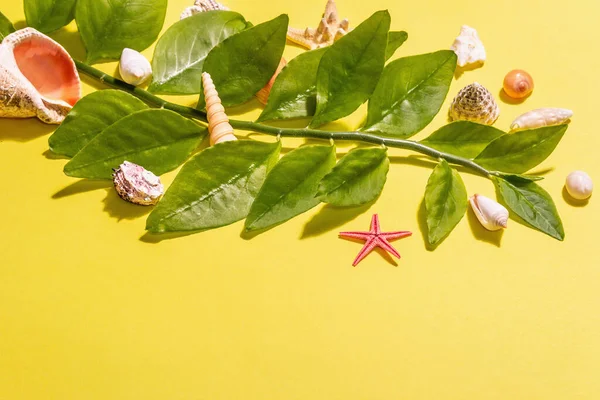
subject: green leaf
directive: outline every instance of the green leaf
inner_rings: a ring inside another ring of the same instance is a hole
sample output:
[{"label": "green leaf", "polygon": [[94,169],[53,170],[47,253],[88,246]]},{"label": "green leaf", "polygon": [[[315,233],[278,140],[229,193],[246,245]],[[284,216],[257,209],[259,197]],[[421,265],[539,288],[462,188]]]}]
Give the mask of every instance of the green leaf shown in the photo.
[{"label": "green leaf", "polygon": [[147,219],[146,229],[153,233],[206,230],[226,225],[245,218],[268,172],[277,161],[280,149],[280,142],[271,144],[248,140],[242,140],[221,143],[203,150],[184,165],[165,195]]},{"label": "green leaf", "polygon": [[492,170],[497,170],[510,173],[520,173],[525,172],[536,166],[545,160],[554,150],[560,141],[567,129],[568,125],[558,125],[516,132],[504,135],[490,143],[474,160],[483,167]]},{"label": "green leaf", "polygon": [[320,201],[315,197],[319,183],[335,164],[336,157],[334,146],[315,145],[308,145],[294,150],[284,156],[268,175],[249,212],[245,225],[246,231],[254,231],[268,228],[286,221],[316,206]]},{"label": "green leaf", "polygon": [[540,181],[544,179],[544,177],[540,176],[531,175],[515,174],[511,174],[499,172],[496,173],[502,178],[510,182],[515,183],[526,183],[531,182]]},{"label": "green leaf", "polygon": [[214,12],[203,12],[177,22],[170,27],[161,37],[157,43],[152,60],[153,80],[149,87],[149,91],[161,94],[196,94],[201,92],[201,75],[206,57],[213,48],[227,38],[247,28],[247,23],[242,15],[228,11],[216,11]]},{"label": "green leaf", "polygon": [[551,196],[547,192],[534,182],[510,182],[504,179],[497,177],[491,177],[500,196],[509,209],[534,228],[560,241],[564,240],[565,235],[561,220]]},{"label": "green leaf", "polygon": [[407,138],[414,135],[428,125],[439,111],[445,99],[452,81],[456,65],[456,54],[450,50],[443,50],[438,52],[402,58],[392,62],[386,67],[369,102],[367,120],[362,130],[396,137]]},{"label": "green leaf", "polygon": [[145,103],[124,91],[107,89],[93,92],[78,101],[63,122],[49,139],[49,147],[54,153],[70,157],[74,156],[107,127],[132,113],[149,108]]},{"label": "green leaf", "polygon": [[167,0],[77,0],[76,11],[76,20],[80,34],[87,50],[87,60],[89,64],[102,60],[115,60],[119,59],[124,48],[129,48],[139,51],[146,49],[156,40],[163,26],[167,7]]},{"label": "green leaf", "polygon": [[315,114],[310,126],[314,128],[346,116],[353,112],[370,97],[375,89],[379,77],[383,71],[391,17],[387,11],[378,11],[352,31],[333,44],[323,56],[317,72],[317,106]]},{"label": "green leaf", "polygon": [[394,54],[399,47],[408,39],[408,34],[404,31],[393,31],[389,32],[387,48],[386,49],[386,61],[390,59]]},{"label": "green leaf", "polygon": [[317,197],[322,201],[337,206],[358,206],[375,200],[380,194],[384,186],[389,168],[389,162],[386,149],[382,148],[360,148],[351,151],[339,161],[332,171],[320,181]]},{"label": "green leaf", "polygon": [[273,120],[310,117],[314,115],[316,108],[316,77],[318,68],[322,57],[328,49],[325,48],[302,53],[298,56],[290,61],[286,67],[279,74],[271,90],[267,104],[257,121]]},{"label": "green leaf", "polygon": [[436,245],[449,234],[460,221],[467,210],[467,206],[468,202],[466,189],[462,180],[458,172],[451,168],[445,160],[442,160],[436,167],[429,178],[426,189],[425,198],[425,203],[427,214],[428,241],[432,246]]},{"label": "green leaf", "polygon": [[201,140],[206,134],[206,129],[170,110],[158,109],[149,109],[136,112],[123,118],[108,127],[93,139],[65,165],[64,171],[66,175],[75,177],[97,179],[111,179],[113,168],[117,168],[123,161],[129,161],[140,165],[156,174],[161,175],[176,168],[183,163],[198,146]]},{"label": "green leaf", "polygon": [[76,0],[24,0],[24,10],[28,26],[32,27],[44,33],[49,33],[69,24],[74,19],[75,13],[75,8]]},{"label": "green leaf", "polygon": [[456,121],[441,128],[425,139],[420,142],[439,151],[450,153],[461,157],[472,158],[476,156],[492,141],[505,134],[505,132],[491,126],[479,124],[467,121]]},{"label": "green leaf", "polygon": [[[241,104],[253,97],[261,88],[265,86],[274,74],[279,64],[286,42],[286,36],[289,19],[287,15],[282,15],[270,21],[255,26],[228,38],[214,48],[208,55],[204,63],[204,71],[210,73],[220,97],[224,106],[231,106]],[[197,108],[202,109],[205,105],[203,93],[201,93]]]},{"label": "green leaf", "polygon": [[0,12],[0,41],[1,41],[8,35],[13,32],[15,32],[15,29],[9,19]]}]

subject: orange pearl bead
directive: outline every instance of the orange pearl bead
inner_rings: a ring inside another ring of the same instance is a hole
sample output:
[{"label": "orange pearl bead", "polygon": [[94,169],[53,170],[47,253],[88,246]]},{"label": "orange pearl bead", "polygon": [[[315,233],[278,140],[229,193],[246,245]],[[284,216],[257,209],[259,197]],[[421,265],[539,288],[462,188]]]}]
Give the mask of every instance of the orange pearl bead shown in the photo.
[{"label": "orange pearl bead", "polygon": [[530,74],[525,71],[521,70],[512,70],[506,75],[504,79],[503,88],[506,94],[511,97],[517,99],[523,98],[527,96],[532,92],[534,88],[534,84],[533,79]]}]

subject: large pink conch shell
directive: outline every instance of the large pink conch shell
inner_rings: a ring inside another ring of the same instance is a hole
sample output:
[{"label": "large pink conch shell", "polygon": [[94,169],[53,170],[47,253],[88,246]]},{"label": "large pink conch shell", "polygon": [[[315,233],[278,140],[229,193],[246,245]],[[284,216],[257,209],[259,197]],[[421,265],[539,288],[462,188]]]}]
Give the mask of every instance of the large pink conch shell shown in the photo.
[{"label": "large pink conch shell", "polygon": [[0,46],[0,117],[19,118],[38,117],[41,121],[51,124],[60,124],[76,102],[81,98],[81,88],[79,76],[75,64],[66,50],[59,44],[47,36],[32,28],[24,28],[5,37]]}]

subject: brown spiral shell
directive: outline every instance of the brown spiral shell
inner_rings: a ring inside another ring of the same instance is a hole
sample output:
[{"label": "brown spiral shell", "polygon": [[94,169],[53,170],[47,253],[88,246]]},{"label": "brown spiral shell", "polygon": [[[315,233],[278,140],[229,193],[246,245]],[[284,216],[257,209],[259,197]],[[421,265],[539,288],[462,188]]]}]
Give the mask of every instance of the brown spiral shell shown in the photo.
[{"label": "brown spiral shell", "polygon": [[210,74],[204,72],[202,75],[202,79],[206,106],[210,144],[213,145],[226,141],[230,141],[237,140],[233,133],[233,128],[229,122],[229,118],[226,114]]}]

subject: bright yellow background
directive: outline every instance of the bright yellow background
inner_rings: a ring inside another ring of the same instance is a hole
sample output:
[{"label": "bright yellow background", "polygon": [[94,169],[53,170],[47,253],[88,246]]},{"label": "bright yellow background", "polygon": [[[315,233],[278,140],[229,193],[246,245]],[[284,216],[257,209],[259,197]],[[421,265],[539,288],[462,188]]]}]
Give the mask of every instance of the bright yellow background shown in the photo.
[{"label": "bright yellow background", "polygon": [[[576,112],[571,127],[555,153],[537,169],[548,172],[542,184],[554,197],[568,236],[561,243],[512,221],[505,233],[485,233],[470,213],[435,252],[426,251],[419,208],[431,163],[395,150],[387,185],[380,199],[370,208],[339,210],[321,206],[249,241],[240,237],[242,223],[199,234],[159,242],[143,234],[148,209],[123,203],[105,183],[79,181],[62,175],[63,160],[51,159],[46,140],[54,128],[35,121],[0,120],[0,152],[2,229],[0,239],[0,399],[209,399],[213,400],[310,399],[600,399],[600,258],[598,254],[599,198],[582,207],[571,205],[562,197],[563,181],[570,170],[585,169],[600,183],[598,105],[600,57],[598,53],[600,3],[590,0],[432,1],[339,0],[340,12],[355,25],[378,9],[389,8],[395,28],[409,31],[409,39],[397,55],[412,55],[449,47],[463,23],[477,28],[489,54],[485,67],[466,73],[453,83],[442,112],[418,139],[443,125],[449,100],[464,86],[477,80],[498,95],[504,74],[514,68],[528,69],[537,83],[534,95],[521,105],[500,103],[502,114],[496,126],[505,129],[518,114],[544,105],[571,108]],[[372,213],[379,212],[384,230],[413,230],[414,237],[395,242],[403,257],[396,267],[379,254],[372,254],[356,268],[350,266],[361,245],[336,238],[338,230],[367,230]],[[228,5],[258,23],[287,12],[294,27],[318,24],[324,0],[280,1],[229,0]],[[53,35],[80,58],[84,53],[73,25]],[[490,181],[463,173],[469,193],[494,194]],[[3,1],[1,9],[12,21],[23,21],[21,1]],[[187,2],[171,0],[165,27],[175,22]],[[260,111],[255,101],[237,112],[254,119]],[[363,108],[346,120],[349,127],[358,126],[367,109]],[[285,54],[289,60],[302,50],[289,46]],[[302,141],[284,140],[284,147],[296,147]],[[114,73],[116,63],[101,65],[103,70]],[[85,93],[95,90],[86,79]],[[351,146],[339,143],[340,153]],[[169,184],[174,173],[163,178]]]}]

